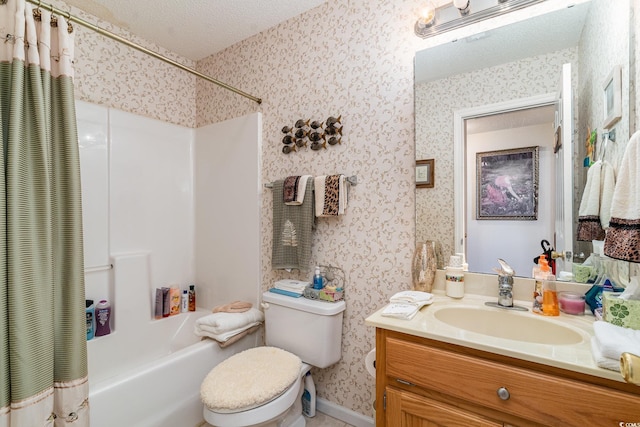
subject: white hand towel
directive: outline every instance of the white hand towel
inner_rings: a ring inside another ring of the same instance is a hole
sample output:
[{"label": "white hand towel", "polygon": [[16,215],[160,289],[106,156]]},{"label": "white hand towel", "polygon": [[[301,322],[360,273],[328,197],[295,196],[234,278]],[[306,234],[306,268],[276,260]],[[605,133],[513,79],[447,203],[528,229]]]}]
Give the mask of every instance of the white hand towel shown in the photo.
[{"label": "white hand towel", "polygon": [[635,330],[614,325],[604,321],[595,321],[593,325],[594,329],[594,335],[597,340],[603,357],[615,360],[619,360],[622,353],[627,352],[640,355],[640,330]]},{"label": "white hand towel", "polygon": [[611,207],[611,218],[604,243],[604,254],[610,257],[631,262],[640,263],[640,222],[640,166],[640,131],[637,131],[631,138],[625,150],[617,176]]},{"label": "white hand towel", "polygon": [[615,172],[613,167],[609,162],[605,161],[602,163],[600,190],[600,200],[599,215],[602,228],[606,230],[608,228],[611,217],[611,211],[613,196],[615,188]]},{"label": "white hand towel", "polygon": [[617,360],[611,359],[603,356],[600,346],[596,337],[595,336],[591,338],[591,348],[593,357],[598,367],[620,372],[620,364],[619,359]]},{"label": "white hand towel", "polygon": [[201,326],[199,327],[205,326],[209,327],[211,332],[215,334],[220,334],[238,329],[252,323],[264,321],[264,316],[262,312],[254,307],[249,310],[241,313],[227,313],[223,312],[215,313],[201,317],[196,320],[196,327]]},{"label": "white hand towel", "polygon": [[390,303],[404,303],[417,305],[421,306],[432,303],[434,298],[433,294],[421,291],[402,291],[393,295],[390,299]]},{"label": "white hand towel", "polygon": [[419,311],[420,307],[416,305],[403,303],[391,303],[385,308],[381,314],[381,316],[398,318],[408,320],[412,319],[417,313]]}]

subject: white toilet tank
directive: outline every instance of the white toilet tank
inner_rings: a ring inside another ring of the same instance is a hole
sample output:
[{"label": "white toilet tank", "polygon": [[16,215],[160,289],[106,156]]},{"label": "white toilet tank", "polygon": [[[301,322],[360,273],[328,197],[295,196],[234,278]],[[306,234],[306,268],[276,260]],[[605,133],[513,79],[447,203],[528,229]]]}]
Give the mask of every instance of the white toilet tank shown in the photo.
[{"label": "white toilet tank", "polygon": [[264,292],[263,296],[265,319],[265,340],[267,345],[281,348],[299,356],[306,363],[321,368],[325,368],[339,361],[341,357],[341,345],[343,313],[345,309],[345,301],[329,302],[308,299],[303,297],[297,298],[281,295],[270,292]]}]

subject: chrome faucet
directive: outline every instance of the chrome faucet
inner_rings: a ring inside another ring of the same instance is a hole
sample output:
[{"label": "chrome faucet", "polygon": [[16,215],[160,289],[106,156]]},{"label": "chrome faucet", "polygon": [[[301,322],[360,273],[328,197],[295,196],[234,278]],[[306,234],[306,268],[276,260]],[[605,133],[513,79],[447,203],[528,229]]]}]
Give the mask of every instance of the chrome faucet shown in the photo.
[{"label": "chrome faucet", "polygon": [[503,275],[499,273],[498,278],[498,283],[499,287],[498,292],[498,302],[497,304],[503,307],[513,307],[513,276],[509,275]]},{"label": "chrome faucet", "polygon": [[493,268],[498,274],[498,299],[497,303],[491,302],[484,303],[489,306],[508,309],[512,310],[527,311],[528,309],[524,307],[513,305],[513,276],[515,275],[515,271],[502,259],[498,259],[501,269]]}]

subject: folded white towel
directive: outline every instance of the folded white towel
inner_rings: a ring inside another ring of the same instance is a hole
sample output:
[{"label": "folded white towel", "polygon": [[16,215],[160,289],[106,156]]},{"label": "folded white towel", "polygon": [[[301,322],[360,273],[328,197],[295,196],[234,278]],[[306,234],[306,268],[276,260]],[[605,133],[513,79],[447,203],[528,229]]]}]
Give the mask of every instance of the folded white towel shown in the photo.
[{"label": "folded white towel", "polygon": [[309,282],[305,282],[297,280],[287,279],[277,281],[274,285],[274,288],[302,294],[307,286],[312,284]]},{"label": "folded white towel", "polygon": [[296,199],[290,202],[285,202],[286,205],[291,205],[295,206],[298,205],[302,205],[306,193],[307,181],[313,176],[309,175],[301,175],[298,181],[296,195]]},{"label": "folded white towel", "polygon": [[594,335],[597,340],[603,357],[615,360],[619,360],[622,353],[627,352],[640,355],[640,330],[635,330],[618,326],[604,321],[595,321],[593,325],[594,329]]},{"label": "folded white towel", "polygon": [[223,343],[227,341],[234,336],[257,325],[261,325],[261,322],[254,322],[236,329],[221,333],[214,332],[212,328],[206,325],[196,325],[194,328],[194,335],[201,337],[206,337],[214,339],[219,342]]},{"label": "folded white towel", "polygon": [[251,308],[250,310],[240,313],[231,313],[221,312],[215,313],[201,317],[196,320],[196,328],[199,327],[205,326],[209,327],[211,332],[215,334],[220,334],[238,329],[250,324],[264,321],[264,314],[259,310],[255,308]]},{"label": "folded white towel", "polygon": [[591,348],[593,357],[598,367],[615,371],[620,371],[620,364],[619,359],[611,359],[603,356],[600,346],[596,337],[595,336],[591,338]]},{"label": "folded white towel", "polygon": [[408,320],[412,319],[417,313],[421,307],[413,304],[401,303],[392,303],[386,306],[381,315],[387,317],[391,317]]},{"label": "folded white towel", "polygon": [[434,298],[433,294],[421,291],[402,291],[393,295],[390,299],[390,303],[404,303],[423,306],[432,302]]}]

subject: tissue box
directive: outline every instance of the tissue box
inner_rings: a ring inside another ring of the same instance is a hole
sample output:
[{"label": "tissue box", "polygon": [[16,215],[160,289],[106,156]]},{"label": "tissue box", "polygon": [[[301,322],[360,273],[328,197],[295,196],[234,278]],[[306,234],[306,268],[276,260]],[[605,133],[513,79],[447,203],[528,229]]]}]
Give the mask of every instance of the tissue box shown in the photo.
[{"label": "tissue box", "polygon": [[633,329],[640,330],[640,300],[623,300],[618,297],[621,293],[617,292],[603,292],[602,296],[603,308],[603,320],[616,325]]}]

